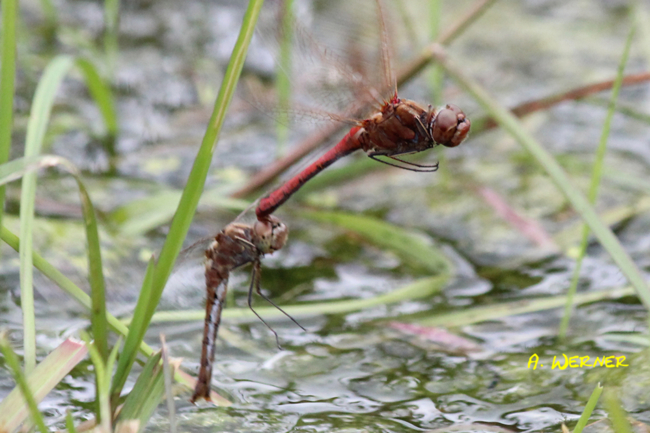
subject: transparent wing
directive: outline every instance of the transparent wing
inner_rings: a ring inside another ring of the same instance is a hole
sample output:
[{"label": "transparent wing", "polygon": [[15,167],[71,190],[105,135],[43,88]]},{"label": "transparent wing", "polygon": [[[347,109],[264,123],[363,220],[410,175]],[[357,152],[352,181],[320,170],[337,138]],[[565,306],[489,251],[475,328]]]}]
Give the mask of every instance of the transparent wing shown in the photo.
[{"label": "transparent wing", "polygon": [[179,256],[164,290],[163,303],[168,305],[164,308],[173,309],[195,309],[200,308],[204,305],[206,293],[205,280],[205,269],[204,265],[205,257],[205,251],[215,238],[211,236],[199,240],[182,250]]},{"label": "transparent wing", "polygon": [[[290,14],[282,10],[286,1],[268,1],[253,43],[258,45],[251,49],[260,54],[253,57],[274,59],[265,63],[264,69],[245,78],[249,83],[244,97],[269,114],[278,113],[277,118],[288,119],[290,123],[305,122],[307,118],[319,121],[336,121],[347,120],[367,107],[366,114],[394,93],[394,75],[391,63],[390,25],[383,17],[388,8],[378,6],[377,0],[358,0],[342,7],[332,8],[328,2],[318,3],[296,0]],[[290,103],[278,106],[278,95],[274,86],[278,84],[282,73],[289,78]],[[317,13],[318,20],[313,19]]]}]

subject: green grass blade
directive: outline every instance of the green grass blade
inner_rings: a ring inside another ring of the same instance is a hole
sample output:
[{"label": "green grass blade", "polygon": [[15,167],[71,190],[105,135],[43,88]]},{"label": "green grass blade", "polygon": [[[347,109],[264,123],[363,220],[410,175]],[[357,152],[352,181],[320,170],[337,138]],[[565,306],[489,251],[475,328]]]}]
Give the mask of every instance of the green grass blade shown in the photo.
[{"label": "green grass blade", "polygon": [[[0,166],[0,185],[22,176],[24,179],[37,173],[31,173],[42,167],[48,167],[57,166],[65,170],[72,175],[77,183],[86,233],[89,268],[89,278],[91,289],[91,321],[93,333],[98,349],[104,360],[108,358],[108,332],[106,318],[105,290],[98,228],[94,208],[78,171],[74,165],[66,159],[55,156],[43,155],[38,157],[20,158]],[[22,241],[19,250],[21,260],[25,255],[23,248],[29,247],[29,263],[31,271],[33,253],[30,242],[26,245]],[[30,217],[33,221],[33,212]]]},{"label": "green grass blade", "polygon": [[647,334],[642,333],[626,334],[621,334],[609,333],[604,335],[604,339],[607,341],[620,342],[626,343],[643,347],[650,347],[650,340]]},{"label": "green grass blade", "polygon": [[284,152],[289,130],[287,126],[289,122],[287,111],[290,106],[291,94],[292,49],[293,33],[293,0],[282,0],[282,9],[280,35],[280,50],[276,73],[276,86],[278,97],[278,105],[280,109],[279,117],[276,123],[277,149],[278,156],[282,156]]},{"label": "green grass blade", "polygon": [[[451,313],[434,316],[417,321],[417,323],[428,326],[458,327],[485,321],[501,319],[505,317],[548,310],[562,307],[566,303],[567,295],[559,295],[561,296],[547,297],[531,300],[524,300],[508,302],[482,307],[477,307]],[[635,295],[635,290],[632,288],[617,288],[613,289],[593,292],[582,293],[575,296],[574,300],[576,304],[582,304],[611,299],[619,299],[623,297]]]},{"label": "green grass blade", "polygon": [[112,420],[113,415],[111,399],[111,379],[121,344],[122,340],[120,337],[113,347],[106,362],[107,370],[106,384],[105,395],[101,396],[103,403],[105,400],[105,403],[108,408]]},{"label": "green grass blade", "polygon": [[90,93],[99,109],[105,124],[106,134],[111,138],[115,138],[118,132],[118,123],[113,96],[110,88],[106,81],[100,76],[95,65],[88,60],[83,58],[77,58],[75,64],[82,72],[87,87]]},{"label": "green grass blade", "polygon": [[[642,197],[635,203],[628,205],[623,205],[604,210],[598,214],[602,222],[609,226],[614,226],[633,217],[644,213],[650,211],[650,197]],[[581,220],[577,220],[555,234],[552,238],[569,257],[577,257],[580,243],[582,236],[583,225]]]},{"label": "green grass blade", "polygon": [[13,376],[18,385],[21,393],[26,402],[31,416],[34,423],[42,433],[48,433],[49,431],[44,422],[44,420],[38,409],[36,401],[25,376],[20,366],[20,363],[17,356],[11,347],[7,337],[4,333],[0,335],[0,350],[5,357],[5,361],[10,369]]},{"label": "green grass blade", "polygon": [[176,190],[164,190],[139,200],[135,200],[119,207],[109,214],[109,220],[118,226],[121,233],[126,236],[134,236],[143,234],[160,226],[169,222],[177,209],[183,192]]},{"label": "green grass blade", "polygon": [[[35,336],[33,284],[32,240],[36,183],[36,173],[24,176],[21,188],[20,213],[20,237],[21,241],[20,254],[20,270],[21,306],[23,315],[24,353],[25,372],[29,374],[35,365]],[[73,58],[68,56],[60,56],[53,59],[46,68],[38,84],[31,109],[27,128],[25,148],[25,157],[30,158],[40,154],[55,95],[61,82],[73,63]]]},{"label": "green grass blade", "polygon": [[106,59],[109,70],[113,75],[119,49],[119,29],[120,7],[120,0],[104,0],[104,22],[105,26],[104,35],[104,46]]},{"label": "green grass blade", "polygon": [[641,179],[632,173],[625,173],[617,171],[609,170],[611,171],[606,170],[604,174],[605,178],[627,189],[641,192],[647,195],[650,195],[650,181],[647,179]]},{"label": "green grass blade", "polygon": [[72,415],[70,411],[69,410],[66,414],[66,425],[67,433],[77,433],[77,430],[74,424],[74,421]]},{"label": "green grass blade", "polygon": [[[2,40],[0,67],[0,165],[8,161],[10,153],[12,133],[13,129],[13,106],[15,86],[16,34],[17,6],[17,0],[4,0],[1,7],[2,19],[2,27],[1,42]],[[0,224],[1,226],[5,199],[5,187],[0,187]]]},{"label": "green grass blade", "polygon": [[58,23],[58,16],[57,11],[51,0],[40,0],[41,7],[45,20],[46,25],[48,32],[52,32],[52,36],[54,36],[53,32],[55,31]]},{"label": "green grass blade", "polygon": [[[317,316],[325,314],[342,314],[383,305],[401,302],[407,300],[427,298],[441,291],[450,279],[449,275],[444,274],[438,276],[421,279],[401,288],[388,293],[370,298],[348,300],[329,302],[322,302],[304,305],[297,305],[281,306],[286,313],[298,318],[302,317]],[[192,310],[187,311],[157,312],[153,318],[153,322],[194,321],[204,320],[205,310]],[[223,310],[222,315],[223,319],[255,320],[256,316],[247,308],[228,308]],[[257,312],[266,319],[285,318],[284,314],[272,307],[255,307]]]},{"label": "green grass blade", "polygon": [[[35,367],[34,371],[27,377],[27,385],[32,392],[35,402],[41,402],[45,397],[77,364],[83,360],[87,353],[86,346],[80,342],[72,339],[68,339],[63,342]],[[20,389],[16,388],[9,393],[0,403],[0,431],[13,431],[21,425],[27,418],[29,411],[22,396]]]},{"label": "green grass blade", "polygon": [[557,187],[580,215],[635,289],[646,309],[650,309],[650,291],[647,284],[636,265],[621,245],[610,229],[601,221],[587,199],[572,183],[568,176],[549,152],[524,128],[516,117],[501,105],[492,97],[475,81],[466,76],[459,67],[451,62],[442,48],[436,46],[434,55],[452,78],[458,82],[467,92],[471,94],[488,113],[527,150],[532,154],[539,164],[543,167]]},{"label": "green grass blade", "polygon": [[[105,120],[108,132],[117,132],[117,124],[110,92],[92,66],[88,61],[75,59],[69,56],[58,56],[48,64],[37,86],[28,122],[25,147],[25,157],[30,158],[40,155],[55,96],[63,79],[75,62],[83,72],[90,91],[100,108]],[[32,370],[35,364],[35,331],[33,301],[33,287],[32,238],[34,218],[34,205],[36,186],[36,173],[29,173],[24,176],[21,189],[20,214],[20,238],[21,242],[20,255],[21,305],[23,316],[25,363],[26,373]],[[93,309],[96,318],[101,317],[105,308],[102,301],[104,288],[98,239],[94,214],[86,211],[93,206],[84,207],[88,245],[90,280],[96,305]],[[98,348],[105,360],[108,353],[106,342],[101,343],[102,329],[107,328],[99,321],[93,332],[99,343]],[[82,203],[90,203],[84,187],[76,176],[79,185]]]},{"label": "green grass blade", "polygon": [[573,433],[582,433],[582,431],[587,424],[596,405],[603,391],[603,387],[598,383],[594,389],[584,409],[578,422],[573,431]]},{"label": "green grass blade", "polygon": [[[605,120],[596,154],[588,197],[591,204],[595,204],[603,171],[604,161],[611,124],[616,107],[616,103],[620,90],[634,34],[634,27],[631,27],[619,65],[613,88],[608,110]],[[559,327],[559,337],[564,340],[568,328],[572,310],[573,298],[576,292],[583,260],[586,254],[589,237],[589,227],[583,224],[582,237],[578,256],[567,295],[567,302],[565,306],[564,314]]]},{"label": "green grass blade", "polygon": [[613,388],[608,388],[604,393],[604,398],[603,402],[606,410],[608,413],[613,429],[614,433],[632,433],[633,430],[627,418],[625,411],[622,407],[618,398]]},{"label": "green grass blade", "polygon": [[[241,29],[228,66],[205,134],[190,174],[178,207],[171,224],[169,232],[160,254],[154,273],[152,297],[151,305],[157,305],[181,248],[197,207],[202,192],[221,128],[243,66],[249,44],[252,37],[261,8],[264,0],[251,0],[246,11]],[[146,323],[150,320],[154,312],[153,306],[148,312]]]},{"label": "green grass blade", "polygon": [[[441,66],[437,64],[433,64],[429,72],[429,77],[430,87],[432,91],[431,98],[432,104],[437,107],[443,106],[444,102],[444,71]],[[430,16],[430,40],[434,41],[438,39],[442,20],[442,0],[429,0]],[[446,153],[439,148],[435,150],[439,166],[438,175],[441,179],[443,185],[448,184],[451,174],[448,168]]]},{"label": "green grass blade", "polygon": [[[434,106],[438,106],[443,103],[442,99],[442,95],[444,80],[444,76],[443,71],[439,65],[434,65],[431,69],[429,78],[432,91],[432,96],[431,100]],[[442,11],[442,0],[429,0],[430,16],[430,40],[433,41],[439,37]]]},{"label": "green grass blade", "polygon": [[131,420],[139,420],[141,426],[146,425],[147,421],[161,400],[164,390],[164,384],[163,369],[161,361],[161,353],[159,351],[148,359],[132,390],[125,401],[122,409],[117,418],[117,422],[125,422]]},{"label": "green grass blade", "polygon": [[90,336],[86,333],[82,331],[81,335],[87,346],[95,371],[96,395],[96,402],[97,408],[96,417],[100,424],[104,432],[111,432],[111,417],[109,391],[111,371],[97,348],[96,344],[90,340]]},{"label": "green grass blade", "polygon": [[109,166],[111,171],[115,173],[116,167],[116,163],[117,151],[115,147],[118,131],[118,123],[114,100],[109,84],[101,77],[93,63],[86,59],[82,58],[77,58],[75,64],[83,74],[84,80],[89,91],[100,111],[104,122],[105,130],[101,142],[109,157]]},{"label": "green grass blade", "polygon": [[645,57],[646,70],[650,64],[650,16],[646,2],[636,1],[633,8],[634,20],[636,26],[640,32],[640,41],[641,48]]},{"label": "green grass blade", "polygon": [[87,241],[87,248],[89,271],[89,280],[91,292],[91,327],[96,346],[102,358],[106,361],[108,357],[108,325],[106,317],[107,313],[105,298],[105,282],[104,278],[99,236],[97,222],[94,209],[86,189],[74,167],[68,167],[68,171],[74,176],[78,186],[83,215]]},{"label": "green grass blade", "polygon": [[148,264],[139,297],[134,312],[133,320],[130,325],[123,349],[121,354],[111,388],[111,396],[112,408],[116,407],[122,390],[132,366],[136,359],[140,345],[142,342],[148,326],[147,322],[145,321],[147,312],[150,308],[149,304],[151,297],[153,273],[155,265],[153,257]]},{"label": "green grass blade", "polygon": [[427,238],[422,234],[416,234],[399,227],[371,217],[335,212],[313,212],[307,211],[300,214],[306,218],[316,221],[334,224],[356,233],[378,246],[392,250],[410,264],[418,264],[434,274],[444,273],[449,274],[453,272],[453,266],[441,250],[427,242]]},{"label": "green grass blade", "polygon": [[[167,223],[172,219],[180,201],[182,194],[181,190],[164,190],[141,199],[128,203],[114,210],[108,217],[110,221],[118,226],[122,234],[126,236],[132,236],[141,235],[162,225]],[[211,209],[220,208],[238,211],[244,210],[250,203],[243,200],[226,197],[218,190],[207,190],[201,197],[198,205],[209,205]]]},{"label": "green grass blade", "polygon": [[[650,124],[650,115],[639,111],[638,107],[628,103],[628,104],[619,103],[616,107],[615,112],[629,118],[646,124]],[[576,100],[576,102],[585,102],[594,105],[605,107],[609,107],[609,99],[605,99],[597,96],[594,96]]]}]

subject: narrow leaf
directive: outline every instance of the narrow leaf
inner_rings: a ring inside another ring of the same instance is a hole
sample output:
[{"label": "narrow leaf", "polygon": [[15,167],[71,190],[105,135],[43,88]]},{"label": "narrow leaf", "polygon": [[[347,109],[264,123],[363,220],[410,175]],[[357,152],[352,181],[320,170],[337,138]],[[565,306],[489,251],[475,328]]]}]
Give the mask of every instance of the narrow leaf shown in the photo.
[{"label": "narrow leaf", "polygon": [[[616,103],[622,83],[625,68],[628,58],[634,34],[634,28],[633,26],[628,35],[621,59],[619,65],[613,88],[608,111],[604,122],[593,168],[588,197],[591,204],[595,206],[604,165],[604,161],[611,124],[616,107]],[[587,251],[590,230],[586,224],[583,224],[581,244],[577,260],[567,294],[567,302],[565,306],[564,314],[559,327],[559,335],[561,339],[565,338],[569,324],[574,296],[576,292],[583,260]]]},{"label": "narrow leaf", "polygon": [[[224,119],[235,90],[262,6],[264,0],[250,0],[244,16],[243,23],[222,82],[209,123],[180,201],[179,205],[172,221],[168,235],[161,251],[154,275],[153,286],[153,300],[152,305],[158,303],[189,228],[201,195]],[[153,308],[148,313],[148,322],[154,312]]]},{"label": "narrow leaf", "polygon": [[365,216],[334,212],[322,212],[302,212],[302,216],[315,221],[331,223],[360,235],[377,246],[391,250],[403,257],[406,262],[418,264],[434,274],[443,273],[452,273],[453,266],[441,250],[433,246],[426,235],[416,233],[377,219]]},{"label": "narrow leaf", "polygon": [[150,303],[154,265],[153,256],[148,264],[139,297],[134,312],[134,319],[131,323],[125,342],[112,383],[111,392],[112,407],[117,407],[117,403],[123,387],[126,382],[128,375],[137,356],[139,347],[142,342],[148,326],[145,321],[146,311],[151,307],[147,304]]},{"label": "narrow leaf", "polygon": [[613,388],[608,388],[604,393],[604,405],[615,433],[633,433],[632,428],[627,418],[625,411],[622,407],[620,401]]},{"label": "narrow leaf", "polygon": [[[140,235],[168,223],[172,218],[179,204],[182,192],[175,190],[164,190],[144,198],[126,204],[116,209],[109,215],[109,219],[118,225],[123,235],[128,236]],[[212,209],[221,208],[240,211],[245,209],[250,203],[246,201],[227,197],[217,191],[205,191],[200,200],[199,206],[208,206]]]},{"label": "narrow leaf", "polygon": [[[448,274],[438,275],[438,276],[421,279],[399,289],[380,295],[371,298],[357,299],[329,302],[322,302],[304,305],[297,305],[281,306],[286,313],[294,317],[303,317],[316,316],[324,314],[342,314],[382,305],[416,299],[427,298],[442,290],[450,278]],[[157,312],[153,318],[153,322],[182,321],[195,321],[204,320],[205,310],[192,310],[184,311]],[[227,308],[222,313],[222,318],[227,319],[253,320],[257,317],[247,308]],[[266,319],[286,318],[278,309],[270,307],[256,307],[256,311]]]},{"label": "narrow leaf", "polygon": [[129,394],[117,419],[117,423],[136,419],[140,420],[140,425],[144,426],[155,408],[159,403],[162,397],[164,390],[164,383],[163,370],[161,360],[161,354],[159,351],[148,359],[132,390]]},{"label": "narrow leaf", "polygon": [[[24,353],[25,370],[28,374],[35,367],[35,326],[33,283],[32,243],[34,216],[34,205],[36,186],[36,174],[27,174],[23,179],[21,189],[20,212],[20,237],[21,241],[20,254],[20,270],[21,306],[23,315]],[[73,64],[73,58],[69,56],[58,56],[49,63],[38,84],[31,109],[27,129],[25,147],[25,158],[31,158],[40,154],[55,95],[64,77]]]},{"label": "narrow leaf", "polygon": [[[502,319],[509,316],[542,311],[562,307],[566,301],[567,296],[563,296],[547,297],[530,300],[525,300],[502,303],[483,307],[476,307],[457,312],[439,315],[417,321],[421,324],[431,326],[440,326],[453,327],[462,326],[485,321]],[[622,297],[630,296],[635,293],[633,288],[618,288],[616,289],[585,293],[576,295],[574,299],[576,304],[581,304],[611,299],[618,299]]]},{"label": "narrow leaf", "polygon": [[[87,354],[86,346],[77,340],[67,339],[46,357],[27,378],[26,382],[33,395],[36,403],[42,401],[45,397]],[[15,388],[0,403],[0,431],[13,431],[25,421],[29,412],[19,388]]]},{"label": "narrow leaf", "polygon": [[[13,105],[15,88],[16,32],[17,8],[18,0],[4,0],[1,5],[2,25],[1,42],[2,40],[0,67],[0,164],[5,163],[9,159],[13,127]],[[0,186],[0,224],[1,226],[5,199],[5,188]]]},{"label": "narrow leaf", "polygon": [[598,383],[594,389],[586,405],[576,426],[573,431],[573,433],[581,433],[589,420],[593,411],[594,410],[602,392],[603,392],[603,387]]},{"label": "narrow leaf", "polygon": [[[19,158],[8,163],[0,165],[0,185],[22,176],[31,176],[33,172],[40,168],[57,166],[65,170],[72,175],[76,182],[78,187],[88,248],[89,277],[91,289],[91,323],[94,336],[98,343],[98,348],[104,360],[108,357],[106,312],[105,297],[105,289],[98,228],[93,205],[76,167],[70,161],[58,156],[43,155],[26,158]],[[29,264],[33,266],[31,242],[27,243],[21,242],[19,252],[22,259],[25,255],[22,248],[28,248],[30,252]],[[33,273],[29,272],[30,278]]]},{"label": "narrow leaf", "polygon": [[89,352],[91,360],[95,369],[96,397],[95,401],[96,407],[96,418],[99,422],[103,432],[111,432],[111,415],[109,397],[109,384],[111,371],[97,348],[96,344],[90,340],[90,336],[83,330],[81,336],[85,342]]},{"label": "narrow leaf", "polygon": [[118,123],[113,96],[110,88],[106,81],[101,77],[94,64],[87,59],[81,58],[76,58],[76,66],[82,71],[86,85],[89,91],[100,111],[106,128],[106,133],[111,137],[115,137],[118,132]]}]

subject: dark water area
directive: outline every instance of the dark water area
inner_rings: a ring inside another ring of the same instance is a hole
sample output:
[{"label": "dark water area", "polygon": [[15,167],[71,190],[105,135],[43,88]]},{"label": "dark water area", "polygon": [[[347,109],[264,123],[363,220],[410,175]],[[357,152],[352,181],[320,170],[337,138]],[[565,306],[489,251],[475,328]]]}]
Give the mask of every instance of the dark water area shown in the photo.
[{"label": "dark water area", "polygon": [[[279,315],[269,319],[285,350],[278,351],[272,334],[260,321],[223,319],[212,386],[233,403],[229,408],[189,404],[190,390],[179,388],[175,400],[179,431],[295,432],[560,431],[562,422],[573,428],[597,382],[615,390],[640,432],[650,423],[650,356],[647,346],[624,337],[647,333],[647,310],[630,292],[575,306],[566,341],[557,338],[564,305],[511,314],[515,301],[530,302],[567,294],[582,230],[580,218],[534,159],[500,128],[472,136],[458,148],[429,152],[428,162],[440,160],[441,169],[435,174],[414,173],[385,167],[294,197],[277,213],[291,230],[288,245],[263,261],[262,288],[281,305],[372,299],[437,275],[423,264],[352,231],[307,217],[308,211],[338,211],[375,218],[407,231],[448,260],[451,275],[441,289],[428,296],[336,314],[307,314],[297,317],[307,333]],[[21,155],[33,91],[45,65],[56,53],[83,55],[99,62],[103,74],[110,76],[120,123],[113,156],[101,144],[102,118],[78,75],[65,80],[54,105],[45,152],[67,157],[83,171],[87,188],[100,216],[109,310],[119,317],[132,313],[148,258],[162,247],[171,215],[205,130],[246,6],[237,1],[128,1],[120,5],[119,50],[111,63],[103,56],[103,3],[94,1],[56,0],[59,26],[53,39],[45,29],[39,2],[32,0],[20,2],[23,25],[19,39],[14,156]],[[497,2],[448,47],[449,56],[508,107],[614,77],[630,26],[631,1],[502,1]],[[252,88],[269,94],[276,74],[273,45],[261,30],[253,39],[241,84],[230,108],[187,244],[215,233],[232,221],[249,202],[223,202],[279,153],[274,120],[250,106]],[[647,279],[650,271],[650,134],[646,120],[618,112],[613,120],[597,208]],[[332,108],[350,99],[331,65],[308,52],[319,43],[346,62],[356,58],[361,71],[376,63],[376,24],[366,6],[374,2],[296,1],[296,18],[317,40],[295,47],[309,54],[293,71],[294,98]],[[36,202],[35,249],[82,288],[87,288],[85,238],[75,181],[55,170],[40,176]],[[606,111],[607,91],[589,99],[564,103],[525,118],[524,126],[556,157],[577,187],[586,193]],[[89,325],[83,308],[39,274],[35,277],[38,356],[42,357]],[[385,0],[397,71],[422,50],[430,36],[428,3],[414,0],[399,8]],[[39,406],[51,424],[61,427],[67,409],[79,420],[92,417],[94,390],[92,364],[87,359]],[[197,258],[185,257],[162,296],[160,311],[201,311],[205,297],[200,249]],[[158,334],[165,333],[172,357],[182,358],[185,371],[198,372],[203,322],[154,322],[146,341],[158,348]],[[0,328],[8,329],[19,353],[22,333],[17,255],[4,244],[0,264]],[[607,252],[592,240],[580,274],[578,295],[595,294],[630,286]],[[552,368],[553,360],[565,357],[626,357],[627,367]],[[497,210],[495,194],[525,221],[533,221],[551,242],[541,246]],[[476,103],[447,77],[442,101],[461,106],[471,120],[484,114]],[[618,103],[641,114],[649,111],[647,84],[623,87]],[[428,70],[400,88],[400,95],[424,103],[433,100]],[[644,72],[649,59],[643,32],[637,32],[626,73]],[[229,283],[236,307],[245,309],[250,270],[235,271]],[[286,146],[294,146],[324,123],[311,120],[292,124]],[[20,184],[9,186],[7,226],[17,232]],[[442,29],[456,21],[473,2],[444,2]],[[145,431],[169,431],[167,408],[161,403]],[[13,381],[0,357],[0,399],[13,388]],[[269,0],[260,19],[261,29],[274,23],[273,2]],[[535,353],[544,367],[531,368],[530,360]],[[600,404],[591,421],[607,417]],[[474,310],[481,321],[462,316]],[[610,431],[604,422],[589,428]],[[478,308],[497,311],[481,317]],[[347,167],[341,160],[331,170]]]}]

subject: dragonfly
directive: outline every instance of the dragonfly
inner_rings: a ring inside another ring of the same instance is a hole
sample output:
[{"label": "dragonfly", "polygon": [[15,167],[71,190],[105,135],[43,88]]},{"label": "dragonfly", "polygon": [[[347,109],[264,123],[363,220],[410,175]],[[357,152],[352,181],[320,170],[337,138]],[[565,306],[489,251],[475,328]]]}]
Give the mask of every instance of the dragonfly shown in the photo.
[{"label": "dragonfly", "polygon": [[379,59],[381,64],[371,68],[382,76],[374,80],[364,77],[360,80],[356,71],[344,71],[347,62],[332,57],[331,50],[324,49],[311,39],[308,31],[302,31],[294,21],[295,33],[305,35],[312,52],[323,53],[328,68],[338,67],[339,76],[349,77],[348,87],[357,95],[353,104],[358,107],[367,106],[370,100],[374,101],[375,109],[364,119],[349,119],[335,114],[323,113],[327,118],[353,124],[351,128],[339,142],[319,158],[259,201],[255,210],[258,220],[262,221],[271,215],[308,181],[338,160],[358,150],[362,150],[372,159],[388,165],[416,172],[432,172],[437,170],[438,164],[425,165],[403,160],[402,156],[421,152],[437,146],[456,147],[466,139],[472,123],[458,106],[450,104],[437,108],[399,97],[391,63],[391,53],[388,32],[381,0],[374,0],[379,27],[378,35],[381,40]]},{"label": "dragonfly", "polygon": [[[446,147],[455,147],[461,144],[468,135],[471,124],[461,109],[454,105],[448,104],[444,109],[434,110],[430,104],[427,109],[413,101],[398,98],[396,91],[393,97],[381,106],[378,112],[366,119],[362,120],[343,137],[341,141],[302,171],[265,197],[260,200],[256,209],[256,217],[261,221],[266,219],[291,197],[304,184],[323,170],[338,160],[358,150],[364,150],[370,158],[379,162],[403,169],[420,172],[431,172],[437,170],[439,164],[427,165],[419,164],[403,160],[398,156],[416,153],[432,148],[436,145],[442,145]],[[407,165],[408,167],[388,162],[377,157],[384,156]]]},{"label": "dragonfly", "polygon": [[252,307],[252,298],[253,290],[264,299],[283,313],[302,329],[306,329],[261,292],[260,286],[261,272],[261,260],[265,254],[271,254],[284,246],[288,236],[288,227],[274,216],[270,216],[263,221],[257,221],[252,225],[235,222],[229,224],[216,235],[205,252],[205,280],[207,296],[200,368],[197,383],[190,401],[193,403],[202,398],[210,402],[210,386],[215,355],[216,340],[221,319],[221,314],[225,301],[230,273],[234,270],[248,264],[252,264],[251,280],[248,295],[248,305],[251,310],[274,334],[279,348],[280,347],[278,335]]}]

